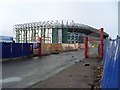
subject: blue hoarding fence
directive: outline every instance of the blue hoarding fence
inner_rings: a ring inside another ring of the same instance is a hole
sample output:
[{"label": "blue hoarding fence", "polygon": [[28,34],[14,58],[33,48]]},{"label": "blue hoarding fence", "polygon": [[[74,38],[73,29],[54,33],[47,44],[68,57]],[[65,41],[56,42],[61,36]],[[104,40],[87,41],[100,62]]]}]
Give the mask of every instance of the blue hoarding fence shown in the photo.
[{"label": "blue hoarding fence", "polygon": [[120,66],[120,37],[116,37],[118,38],[114,40],[108,40],[108,39],[104,41],[104,49],[103,64],[103,75],[101,83],[101,87],[104,89],[105,88],[116,88],[120,90],[120,84],[119,86],[120,78],[120,70],[119,72]]},{"label": "blue hoarding fence", "polygon": [[33,54],[33,44],[31,43],[0,43],[0,49],[2,52],[0,54],[0,58],[4,60],[5,59],[11,59],[18,58],[31,55]]},{"label": "blue hoarding fence", "polygon": [[1,57],[0,58],[4,59],[5,58],[11,58],[11,43],[0,43],[1,45],[0,44],[1,52]]}]

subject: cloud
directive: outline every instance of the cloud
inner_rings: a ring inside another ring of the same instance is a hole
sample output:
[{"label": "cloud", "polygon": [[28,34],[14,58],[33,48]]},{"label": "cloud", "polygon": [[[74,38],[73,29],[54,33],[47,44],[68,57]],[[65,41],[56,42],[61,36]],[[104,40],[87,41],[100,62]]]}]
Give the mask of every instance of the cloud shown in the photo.
[{"label": "cloud", "polygon": [[3,26],[0,26],[1,30],[0,34],[7,35],[15,36],[15,34],[13,32],[13,25],[21,23],[37,22],[41,21],[54,20],[73,20],[77,22],[82,23],[98,28],[104,27],[106,31],[107,32],[114,38],[116,37],[118,29],[118,22],[117,24],[118,16],[118,11],[117,2],[42,2],[30,0],[30,2],[26,1],[26,0],[22,2],[22,0],[18,1],[14,0],[10,2],[6,2],[6,0],[5,0],[4,5],[3,3],[0,7],[1,8],[0,10],[2,14],[0,16],[0,24]]}]

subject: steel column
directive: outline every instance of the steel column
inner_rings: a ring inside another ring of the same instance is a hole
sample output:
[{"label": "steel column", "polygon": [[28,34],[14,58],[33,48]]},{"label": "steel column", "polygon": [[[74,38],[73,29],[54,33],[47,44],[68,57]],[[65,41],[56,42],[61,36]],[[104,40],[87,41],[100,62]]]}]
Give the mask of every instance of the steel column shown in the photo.
[{"label": "steel column", "polygon": [[40,44],[40,45],[38,49],[38,55],[41,56],[42,52],[42,37],[39,38]]},{"label": "steel column", "polygon": [[100,58],[103,59],[103,48],[104,42],[103,44],[104,39],[103,35],[104,37],[104,31],[102,27],[100,30]]},{"label": "steel column", "polygon": [[84,54],[84,58],[88,58],[88,54],[87,56],[88,50],[88,36],[86,36],[85,39],[85,43]]}]

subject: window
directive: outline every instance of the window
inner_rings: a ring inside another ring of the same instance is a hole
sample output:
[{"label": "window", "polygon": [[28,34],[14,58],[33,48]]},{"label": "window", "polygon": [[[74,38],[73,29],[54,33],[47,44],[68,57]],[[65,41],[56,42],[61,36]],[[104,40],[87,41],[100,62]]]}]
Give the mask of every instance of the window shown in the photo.
[{"label": "window", "polygon": [[70,39],[70,36],[68,36],[68,39]]},{"label": "window", "polygon": [[78,36],[76,36],[75,38],[77,41],[78,37]]},{"label": "window", "polygon": [[74,36],[72,36],[72,39],[74,39]]},{"label": "window", "polygon": [[71,42],[74,43],[74,41]]}]

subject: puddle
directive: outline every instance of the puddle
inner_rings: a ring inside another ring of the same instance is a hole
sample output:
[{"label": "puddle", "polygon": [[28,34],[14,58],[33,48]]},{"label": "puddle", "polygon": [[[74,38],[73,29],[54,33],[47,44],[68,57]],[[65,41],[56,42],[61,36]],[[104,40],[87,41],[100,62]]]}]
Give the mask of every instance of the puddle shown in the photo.
[{"label": "puddle", "polygon": [[15,82],[19,82],[23,79],[19,77],[11,77],[4,79],[0,80],[0,83],[4,83]]}]

